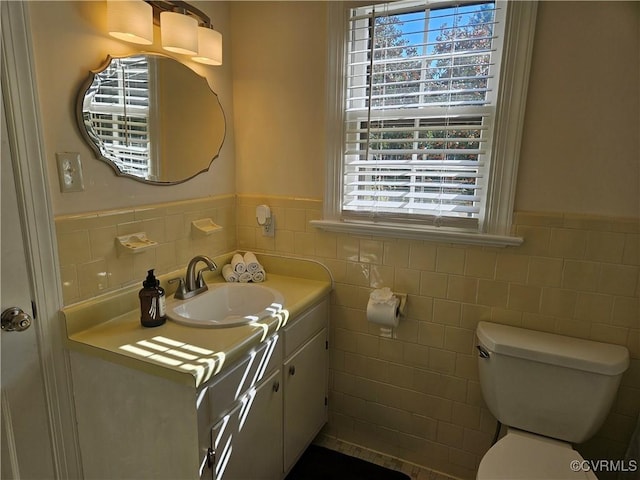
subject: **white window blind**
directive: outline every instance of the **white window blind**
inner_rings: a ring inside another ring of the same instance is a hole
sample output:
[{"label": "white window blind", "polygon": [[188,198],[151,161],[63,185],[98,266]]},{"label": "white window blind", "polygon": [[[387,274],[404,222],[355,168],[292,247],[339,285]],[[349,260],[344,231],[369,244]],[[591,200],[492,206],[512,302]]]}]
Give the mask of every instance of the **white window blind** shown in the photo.
[{"label": "white window blind", "polygon": [[346,140],[342,170],[342,214],[344,218],[425,223],[477,229],[483,214],[487,188],[502,43],[503,22],[494,2],[452,5],[425,0],[421,1],[401,1],[351,9],[346,53],[345,110],[344,115]]},{"label": "white window blind", "polygon": [[144,56],[133,56],[125,58],[113,59],[107,69],[98,76],[99,82],[96,88],[87,93],[84,108],[85,124],[89,126],[88,133],[95,138],[97,145],[101,145],[101,153],[115,164],[121,172],[148,179],[150,172],[150,151],[151,147],[149,129],[150,105],[149,97],[150,65]]}]

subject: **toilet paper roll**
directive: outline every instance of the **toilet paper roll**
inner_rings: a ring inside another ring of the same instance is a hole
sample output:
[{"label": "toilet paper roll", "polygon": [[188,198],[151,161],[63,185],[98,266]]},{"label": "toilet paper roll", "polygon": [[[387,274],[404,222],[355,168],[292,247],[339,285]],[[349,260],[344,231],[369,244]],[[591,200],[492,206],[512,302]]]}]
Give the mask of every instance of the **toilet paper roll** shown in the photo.
[{"label": "toilet paper roll", "polygon": [[377,302],[374,300],[370,299],[367,306],[367,318],[369,322],[385,326],[394,328],[398,326],[400,314],[399,307],[400,301],[395,297],[393,302]]}]

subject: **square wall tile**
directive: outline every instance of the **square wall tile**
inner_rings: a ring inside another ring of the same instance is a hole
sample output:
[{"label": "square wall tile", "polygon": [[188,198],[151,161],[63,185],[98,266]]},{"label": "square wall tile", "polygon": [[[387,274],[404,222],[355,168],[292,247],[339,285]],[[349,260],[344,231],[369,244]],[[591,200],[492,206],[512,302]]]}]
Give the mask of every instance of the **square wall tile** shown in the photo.
[{"label": "square wall tile", "polygon": [[586,259],[603,262],[616,263],[620,263],[622,259],[625,245],[625,234],[613,232],[592,231],[587,234],[587,241],[585,255]]},{"label": "square wall tile", "polygon": [[497,254],[496,263],[496,280],[509,281],[524,283],[527,278],[529,267],[529,257],[525,255],[521,255],[509,253],[503,253],[501,252]]},{"label": "square wall tile", "polygon": [[88,230],[78,230],[76,231],[58,233],[57,237],[58,245],[58,253],[60,264],[69,266],[70,265],[84,263],[90,261],[91,257],[90,239]]},{"label": "square wall tile", "polygon": [[569,289],[583,291],[596,291],[597,289],[600,270],[600,264],[596,262],[588,261],[565,260],[564,265],[564,269],[562,279],[562,287]]},{"label": "square wall tile", "polygon": [[528,283],[539,286],[556,287],[560,287],[562,280],[563,264],[563,260],[561,259],[547,257],[531,256],[529,262]]},{"label": "square wall tile", "polygon": [[[410,242],[405,240],[393,240],[389,241],[385,240],[383,243],[383,264],[398,268],[405,268],[409,266]],[[412,268],[416,268],[413,264]]]},{"label": "square wall tile", "polygon": [[478,289],[477,304],[499,307],[507,307],[509,285],[507,282],[479,279]]},{"label": "square wall tile", "polygon": [[640,328],[640,310],[639,299],[636,297],[615,297],[614,302],[612,316],[612,324],[616,326],[626,327],[638,329]]},{"label": "square wall tile", "polygon": [[550,255],[556,257],[579,259],[584,258],[584,254],[586,247],[588,232],[581,230],[558,228],[551,229],[550,241],[548,250]]},{"label": "square wall tile", "polygon": [[478,278],[486,278],[491,279],[495,278],[497,259],[497,253],[485,251],[478,249],[469,249],[466,256],[465,275]]},{"label": "square wall tile", "polygon": [[619,265],[603,263],[601,267],[598,288],[598,292],[618,295],[633,296],[637,286],[638,272],[639,268],[634,266]]},{"label": "square wall tile", "polygon": [[567,318],[573,318],[577,302],[577,294],[575,291],[555,288],[545,288],[542,290],[541,307],[541,313]]},{"label": "square wall tile", "polygon": [[454,300],[466,303],[475,303],[477,298],[478,284],[478,279],[465,276],[450,275],[448,276],[447,295],[447,299]]},{"label": "square wall tile", "polygon": [[611,323],[613,303],[614,296],[601,294],[580,292],[577,298],[575,318],[586,323]]},{"label": "square wall tile", "polygon": [[425,296],[441,298],[446,298],[448,285],[448,275],[426,271],[422,271],[420,277],[420,295]]},{"label": "square wall tile", "polygon": [[515,310],[532,313],[538,313],[540,309],[540,302],[542,293],[542,289],[538,286],[534,286],[511,284],[509,288],[508,308]]},{"label": "square wall tile", "polygon": [[435,271],[436,263],[436,256],[437,248],[435,245],[424,242],[415,241],[411,241],[409,245],[410,250],[409,255],[409,264],[412,268],[429,271]]},{"label": "square wall tile", "polygon": [[382,264],[384,248],[383,250],[383,242],[379,240],[361,239],[359,246],[359,260],[360,262],[376,264]]},{"label": "square wall tile", "polygon": [[466,250],[464,248],[448,247],[438,247],[436,261],[436,271],[443,273],[460,274],[464,274]]}]

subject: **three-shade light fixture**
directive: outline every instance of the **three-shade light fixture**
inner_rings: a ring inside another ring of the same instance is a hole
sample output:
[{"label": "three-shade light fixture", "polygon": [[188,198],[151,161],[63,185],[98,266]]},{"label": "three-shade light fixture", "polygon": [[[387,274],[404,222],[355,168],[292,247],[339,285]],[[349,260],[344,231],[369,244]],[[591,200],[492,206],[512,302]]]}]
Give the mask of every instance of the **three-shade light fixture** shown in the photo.
[{"label": "three-shade light fixture", "polygon": [[153,23],[160,24],[162,48],[171,52],[189,56],[196,62],[211,65],[222,65],[222,35],[217,31],[213,29],[209,17],[198,9],[183,1],[171,0],[154,1],[144,0],[107,0],[108,31],[110,35],[119,39],[139,44],[148,45],[153,43]]}]

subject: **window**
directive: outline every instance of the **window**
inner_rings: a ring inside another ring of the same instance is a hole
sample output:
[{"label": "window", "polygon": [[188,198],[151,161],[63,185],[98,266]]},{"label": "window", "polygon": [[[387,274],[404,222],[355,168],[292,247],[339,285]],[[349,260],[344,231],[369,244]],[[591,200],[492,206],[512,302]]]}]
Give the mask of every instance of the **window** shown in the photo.
[{"label": "window", "polygon": [[406,0],[349,9],[333,6],[331,22],[344,27],[332,35],[330,76],[333,87],[329,95],[330,162],[325,219],[313,223],[321,228],[375,234],[390,234],[420,238],[443,237],[448,241],[512,244],[520,240],[508,237],[513,205],[514,187],[535,14],[535,3],[493,1],[457,3],[428,0]]}]

